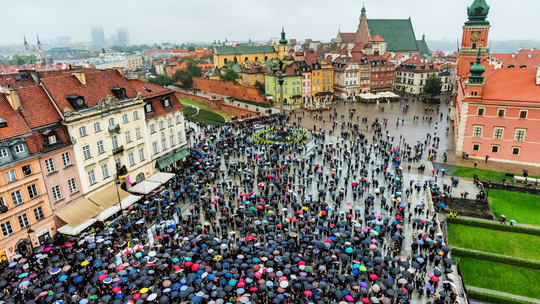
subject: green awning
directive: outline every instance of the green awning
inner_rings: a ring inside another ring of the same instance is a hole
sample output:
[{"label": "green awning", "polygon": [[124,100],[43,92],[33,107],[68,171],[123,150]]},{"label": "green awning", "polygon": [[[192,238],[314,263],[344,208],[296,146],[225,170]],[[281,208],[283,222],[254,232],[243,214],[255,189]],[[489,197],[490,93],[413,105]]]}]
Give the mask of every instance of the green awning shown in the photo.
[{"label": "green awning", "polygon": [[170,152],[160,157],[156,160],[156,168],[161,169],[168,167],[190,155],[189,151],[185,149],[181,149],[179,150]]}]

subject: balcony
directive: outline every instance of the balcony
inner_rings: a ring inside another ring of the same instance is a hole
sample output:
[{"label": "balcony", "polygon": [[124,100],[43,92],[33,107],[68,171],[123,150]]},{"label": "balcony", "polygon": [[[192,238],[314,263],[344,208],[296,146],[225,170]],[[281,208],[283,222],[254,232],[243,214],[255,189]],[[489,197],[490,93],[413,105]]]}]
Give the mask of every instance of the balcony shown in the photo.
[{"label": "balcony", "polygon": [[109,126],[109,133],[115,134],[113,133],[119,133],[120,129],[120,125],[118,124],[114,126]]},{"label": "balcony", "polygon": [[113,155],[115,154],[119,154],[124,152],[124,148],[125,147],[122,146],[118,147],[114,149],[113,150]]}]

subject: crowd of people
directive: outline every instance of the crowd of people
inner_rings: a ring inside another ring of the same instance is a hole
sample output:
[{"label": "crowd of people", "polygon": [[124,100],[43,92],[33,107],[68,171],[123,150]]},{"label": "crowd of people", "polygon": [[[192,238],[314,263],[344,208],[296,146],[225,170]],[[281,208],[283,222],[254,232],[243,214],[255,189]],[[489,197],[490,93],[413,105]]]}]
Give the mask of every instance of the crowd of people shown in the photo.
[{"label": "crowd of people", "polygon": [[[311,147],[262,142],[252,125],[202,128],[190,137],[190,154],[171,180],[160,189],[146,195],[137,203],[105,223],[99,223],[77,236],[58,235],[26,256],[19,256],[3,268],[0,281],[0,299],[7,303],[162,303],[385,303],[455,303],[458,293],[448,248],[441,232],[436,212],[444,195],[434,181],[418,181],[418,192],[414,195],[403,179],[402,161],[421,157],[427,145],[406,143],[403,139],[396,141],[384,131],[385,126],[377,122],[373,139],[356,131],[346,139],[337,139],[302,129],[312,140]],[[425,202],[428,195],[435,199],[435,207]]]}]

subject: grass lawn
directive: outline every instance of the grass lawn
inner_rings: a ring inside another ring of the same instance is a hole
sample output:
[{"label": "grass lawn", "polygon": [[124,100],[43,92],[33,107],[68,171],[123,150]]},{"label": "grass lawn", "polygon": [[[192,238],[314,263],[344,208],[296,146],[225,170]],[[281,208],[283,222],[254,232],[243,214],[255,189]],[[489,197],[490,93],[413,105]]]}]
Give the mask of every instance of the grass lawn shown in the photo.
[{"label": "grass lawn", "polygon": [[540,280],[540,271],[533,269],[526,268],[498,263],[493,262],[460,257],[460,266],[462,271],[465,284],[476,287],[489,289],[527,297],[540,299],[540,289],[537,284]]},{"label": "grass lawn", "polygon": [[486,252],[540,261],[540,237],[536,236],[510,232],[506,232],[449,223],[448,226],[448,235],[450,246],[458,247]]},{"label": "grass lawn", "polygon": [[540,196],[536,195],[502,190],[490,189],[488,199],[491,207],[498,220],[501,214],[506,215],[508,223],[512,219],[520,223],[540,226],[540,213],[537,211],[540,210]]},{"label": "grass lawn", "polygon": [[216,113],[220,115],[226,119],[230,121],[232,116],[230,113],[218,110],[212,110],[208,108],[210,107],[204,104],[193,101],[183,99],[179,99],[180,102],[187,106],[187,105],[191,105],[201,109]]},{"label": "grass lawn", "polygon": [[[469,178],[473,178],[474,174],[477,174],[479,179],[483,179],[492,180],[502,181],[502,178],[506,178],[507,181],[512,181],[513,178],[505,176],[506,172],[494,171],[483,169],[476,169],[471,167],[457,166],[452,166],[454,169],[452,176]],[[532,178],[537,178],[539,177],[528,176]],[[515,174],[521,176],[521,174]]]},{"label": "grass lawn", "polygon": [[193,122],[199,122],[202,126],[213,125],[213,126],[218,124],[222,126],[225,124],[225,119],[220,115],[216,113],[207,110],[199,109],[199,110],[198,114],[190,116],[185,117]]}]

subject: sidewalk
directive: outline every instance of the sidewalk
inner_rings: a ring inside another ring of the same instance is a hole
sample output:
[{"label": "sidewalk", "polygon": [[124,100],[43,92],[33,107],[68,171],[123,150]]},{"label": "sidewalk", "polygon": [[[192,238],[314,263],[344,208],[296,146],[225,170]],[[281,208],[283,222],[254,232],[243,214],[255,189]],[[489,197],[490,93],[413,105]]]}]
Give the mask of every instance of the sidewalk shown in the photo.
[{"label": "sidewalk", "polygon": [[473,290],[479,292],[495,295],[500,296],[506,297],[514,299],[517,299],[534,303],[540,303],[540,300],[520,296],[491,290],[472,286],[467,286],[468,291],[469,290]]},{"label": "sidewalk", "polygon": [[[462,219],[481,221],[488,222],[496,224],[499,224],[499,222],[494,220],[490,220],[472,217],[464,216],[458,216],[458,218],[464,218]],[[540,226],[531,225],[518,223],[515,223],[512,225],[517,226],[523,227],[525,228],[540,229]],[[508,221],[506,225],[510,225],[510,223]],[[500,224],[503,225],[505,224]]]}]

